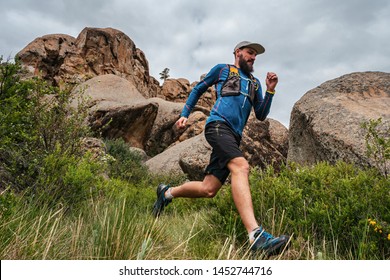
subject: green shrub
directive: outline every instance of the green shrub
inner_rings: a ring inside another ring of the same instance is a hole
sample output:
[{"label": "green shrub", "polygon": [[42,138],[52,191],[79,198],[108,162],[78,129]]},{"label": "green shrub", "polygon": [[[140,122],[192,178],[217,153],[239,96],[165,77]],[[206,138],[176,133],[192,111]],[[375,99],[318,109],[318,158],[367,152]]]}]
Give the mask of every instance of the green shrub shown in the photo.
[{"label": "green shrub", "polygon": [[130,148],[127,143],[125,143],[123,139],[113,139],[105,141],[107,149],[107,153],[112,156],[113,160],[109,160],[109,176],[114,178],[118,178],[129,181],[134,182],[139,182],[147,178],[148,170],[146,166],[142,163],[142,159],[141,155],[136,152],[130,150]]},{"label": "green shrub", "polygon": [[390,170],[389,171],[390,157],[390,127],[388,124],[387,126],[382,122],[382,118],[375,120],[371,120],[367,122],[362,123],[362,127],[366,132],[365,139],[367,151],[367,156],[373,159],[375,166],[379,170],[383,173],[385,177],[388,177]]},{"label": "green shrub", "polygon": [[29,113],[34,106],[34,100],[28,98],[31,87],[29,82],[20,81],[19,73],[22,71],[20,65],[7,62],[3,63],[0,58],[0,150],[0,168],[3,172],[0,175],[0,182],[2,186],[10,186],[13,188],[18,188],[11,179],[16,177],[21,173],[25,173],[28,168],[27,157],[31,152],[27,143],[34,141],[33,128],[34,122]]},{"label": "green shrub", "polygon": [[85,121],[88,115],[86,103],[81,97],[74,95],[70,89],[61,90],[56,87],[49,86],[46,82],[38,78],[22,79],[24,73],[18,62],[0,64],[0,105],[2,109],[0,113],[0,168],[1,172],[0,177],[1,186],[8,186],[12,191],[24,192],[26,201],[30,200],[36,204],[46,204],[54,206],[60,202],[66,208],[73,208],[92,196],[98,194],[104,184],[101,174],[106,172],[104,163],[94,160],[81,149],[81,140],[91,133]]},{"label": "green shrub", "polygon": [[55,205],[61,203],[65,208],[78,206],[81,202],[97,196],[100,191],[104,191],[103,185],[105,180],[103,176],[105,169],[104,165],[93,159],[88,153],[81,158],[74,155],[63,153],[58,149],[47,155],[40,166],[40,171],[34,186],[27,189],[33,198],[35,203],[40,202],[44,204]]}]

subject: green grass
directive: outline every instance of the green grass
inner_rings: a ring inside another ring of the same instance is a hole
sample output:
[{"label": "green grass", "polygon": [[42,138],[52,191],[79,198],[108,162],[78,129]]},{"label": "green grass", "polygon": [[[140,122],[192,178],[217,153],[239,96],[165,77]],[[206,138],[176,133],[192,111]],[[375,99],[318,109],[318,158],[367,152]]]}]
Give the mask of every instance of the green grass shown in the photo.
[{"label": "green grass", "polygon": [[[104,192],[93,195],[74,208],[70,208],[63,204],[56,205],[32,202],[24,197],[9,194],[7,199],[9,207],[2,212],[0,231],[0,259],[191,259],[240,259],[265,258],[261,255],[254,256],[248,252],[247,236],[232,202],[229,186],[225,186],[214,199],[176,199],[159,219],[154,219],[151,214],[151,208],[155,198],[155,184],[162,179],[149,176],[136,184],[120,179],[109,179],[105,181]],[[368,221],[370,217],[382,224],[382,230],[388,234],[389,179],[373,176],[372,171],[362,171],[343,163],[333,166],[321,164],[314,167],[297,170],[286,168],[279,174],[274,174],[272,170],[263,171],[253,170],[251,177],[253,196],[257,216],[266,229],[276,234],[287,233],[292,235],[290,249],[273,258],[282,259],[389,259],[389,239],[371,229]],[[162,180],[176,179],[167,177]]]},{"label": "green grass", "polygon": [[[210,223],[206,211],[194,212],[185,215],[176,214],[174,210],[168,215],[155,220],[150,213],[150,205],[146,205],[142,208],[133,206],[133,202],[124,198],[120,199],[107,198],[96,201],[91,200],[78,211],[78,215],[67,213],[64,208],[50,209],[22,204],[15,209],[15,213],[2,223],[0,230],[1,234],[1,259],[8,259],[165,259],[185,259],[224,258],[227,244],[221,244],[217,233],[209,234],[213,232],[213,227]],[[224,243],[228,242],[228,237]]]}]

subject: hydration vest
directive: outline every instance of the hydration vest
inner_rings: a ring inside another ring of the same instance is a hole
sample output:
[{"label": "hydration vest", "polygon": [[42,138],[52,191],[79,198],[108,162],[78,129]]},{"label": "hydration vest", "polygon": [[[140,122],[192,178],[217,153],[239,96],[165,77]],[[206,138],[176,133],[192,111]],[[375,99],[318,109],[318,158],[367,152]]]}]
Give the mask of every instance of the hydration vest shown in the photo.
[{"label": "hydration vest", "polygon": [[[220,95],[223,97],[234,96],[238,96],[242,93],[245,97],[244,103],[248,97],[250,102],[253,106],[256,96],[256,92],[260,86],[256,79],[250,73],[250,79],[245,78],[240,76],[238,68],[229,64],[229,71],[228,76],[222,85]],[[247,83],[246,93],[241,91],[241,79],[246,79]]]}]

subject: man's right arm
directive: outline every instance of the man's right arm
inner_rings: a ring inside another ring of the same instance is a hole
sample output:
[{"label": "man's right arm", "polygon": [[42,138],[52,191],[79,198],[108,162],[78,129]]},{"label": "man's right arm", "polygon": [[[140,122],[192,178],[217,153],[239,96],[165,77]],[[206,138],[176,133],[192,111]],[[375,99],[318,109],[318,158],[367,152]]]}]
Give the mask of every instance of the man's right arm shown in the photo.
[{"label": "man's right arm", "polygon": [[205,78],[198,83],[192,90],[181,113],[180,118],[177,122],[176,124],[178,128],[184,128],[188,117],[193,109],[197,103],[201,95],[211,86],[217,82],[219,77],[220,71],[224,65],[219,64],[212,68],[209,73],[205,76]]}]

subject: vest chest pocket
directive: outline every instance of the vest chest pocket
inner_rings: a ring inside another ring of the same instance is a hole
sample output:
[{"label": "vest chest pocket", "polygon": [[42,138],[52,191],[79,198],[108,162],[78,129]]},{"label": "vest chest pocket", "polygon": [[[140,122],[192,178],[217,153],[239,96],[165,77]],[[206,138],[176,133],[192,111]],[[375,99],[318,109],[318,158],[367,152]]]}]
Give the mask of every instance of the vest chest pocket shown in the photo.
[{"label": "vest chest pocket", "polygon": [[223,86],[221,90],[221,95],[222,97],[229,96],[237,96],[241,94],[241,88],[240,77],[235,75],[233,75],[229,77]]}]

